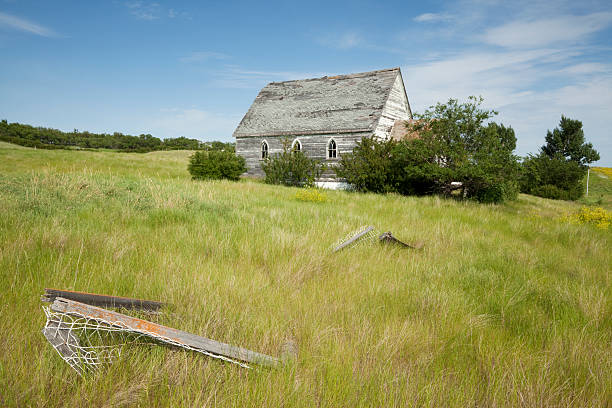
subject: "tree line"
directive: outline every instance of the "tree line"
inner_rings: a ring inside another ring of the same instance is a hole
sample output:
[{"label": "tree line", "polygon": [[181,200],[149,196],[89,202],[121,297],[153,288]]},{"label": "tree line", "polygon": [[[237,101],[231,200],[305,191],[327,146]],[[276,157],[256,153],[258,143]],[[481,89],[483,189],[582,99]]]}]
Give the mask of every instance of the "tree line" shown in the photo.
[{"label": "tree line", "polygon": [[373,139],[364,139],[352,152],[343,156],[336,170],[337,175],[345,180],[359,191],[382,192],[394,192],[407,195],[441,194],[469,198],[488,203],[502,202],[516,198],[519,192],[555,199],[575,200],[581,197],[584,191],[584,180],[589,164],[600,159],[599,153],[585,139],[581,121],[562,116],[558,127],[547,133],[544,144],[537,155],[529,155],[524,158],[515,155],[516,137],[513,128],[490,121],[498,112],[481,108],[482,98],[470,97],[464,104],[452,98],[446,103],[439,103],[417,116],[417,120],[407,124],[408,134],[419,135],[411,140],[392,141],[377,141]]},{"label": "tree line", "polygon": [[161,150],[197,150],[234,151],[234,143],[226,143],[218,141],[208,142],[182,137],[161,139],[148,134],[141,134],[137,136],[115,132],[111,134],[105,133],[94,133],[75,129],[71,132],[66,132],[56,129],[41,127],[35,127],[30,125],[18,123],[9,123],[3,119],[0,123],[0,140],[28,147],[48,149],[107,149],[126,152],[147,152]]}]

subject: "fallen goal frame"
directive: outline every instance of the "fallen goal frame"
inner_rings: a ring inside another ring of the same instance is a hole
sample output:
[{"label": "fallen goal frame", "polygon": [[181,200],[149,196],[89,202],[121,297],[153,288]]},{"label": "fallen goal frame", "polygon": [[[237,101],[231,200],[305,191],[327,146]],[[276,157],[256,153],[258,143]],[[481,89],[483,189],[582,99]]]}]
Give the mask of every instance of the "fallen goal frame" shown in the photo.
[{"label": "fallen goal frame", "polygon": [[47,320],[43,333],[47,339],[64,360],[81,375],[88,371],[93,371],[97,366],[111,361],[118,352],[114,351],[113,347],[99,347],[95,348],[80,344],[78,333],[75,333],[75,328],[129,333],[139,337],[143,337],[181,348],[191,350],[249,368],[249,364],[254,364],[270,367],[276,367],[280,365],[280,359],[243,348],[209,339],[190,333],[148,321],[65,298],[56,297],[51,305],[45,309]]}]

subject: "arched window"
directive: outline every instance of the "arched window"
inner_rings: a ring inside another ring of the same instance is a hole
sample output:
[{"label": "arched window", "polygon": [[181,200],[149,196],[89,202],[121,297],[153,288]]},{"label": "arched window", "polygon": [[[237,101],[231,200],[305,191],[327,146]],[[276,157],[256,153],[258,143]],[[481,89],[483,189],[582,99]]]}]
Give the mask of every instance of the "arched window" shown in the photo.
[{"label": "arched window", "polygon": [[327,146],[327,158],[329,159],[333,159],[337,158],[337,145],[334,139],[330,139]]},{"label": "arched window", "polygon": [[295,139],[292,144],[292,151],[298,151],[298,152],[302,150],[302,146],[300,141],[298,140],[300,139]]},{"label": "arched window", "polygon": [[261,144],[261,158],[262,160],[267,158],[268,156],[268,145],[267,141],[263,140]]}]

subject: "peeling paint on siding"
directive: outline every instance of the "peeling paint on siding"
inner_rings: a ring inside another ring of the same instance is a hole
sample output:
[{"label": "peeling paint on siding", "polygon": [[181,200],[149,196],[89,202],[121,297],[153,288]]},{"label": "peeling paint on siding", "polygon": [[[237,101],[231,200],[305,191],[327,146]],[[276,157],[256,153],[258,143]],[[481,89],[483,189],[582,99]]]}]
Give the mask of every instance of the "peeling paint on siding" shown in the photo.
[{"label": "peeling paint on siding", "polygon": [[390,134],[394,124],[398,120],[408,120],[412,118],[412,114],[410,108],[406,95],[402,78],[400,73],[398,73],[382,112],[381,116],[375,131],[374,132],[375,137],[384,140],[390,139]]}]

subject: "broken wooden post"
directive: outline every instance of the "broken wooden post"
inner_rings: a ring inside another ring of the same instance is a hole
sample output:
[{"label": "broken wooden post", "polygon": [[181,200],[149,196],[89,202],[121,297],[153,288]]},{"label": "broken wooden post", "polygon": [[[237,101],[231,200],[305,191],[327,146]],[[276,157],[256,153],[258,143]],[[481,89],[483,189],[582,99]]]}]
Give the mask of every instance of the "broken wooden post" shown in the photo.
[{"label": "broken wooden post", "polygon": [[161,302],[122,297],[102,295],[84,292],[62,290],[56,289],[46,288],[45,293],[41,298],[42,301],[52,303],[59,297],[72,300],[94,306],[131,309],[149,311],[157,311],[165,304]]},{"label": "broken wooden post", "polygon": [[400,245],[400,246],[415,249],[420,249],[424,246],[422,242],[418,242],[414,244],[408,244],[401,241],[395,237],[393,236],[391,232],[385,232],[379,236],[379,240],[383,243],[390,243]]},{"label": "broken wooden post", "polygon": [[52,311],[80,316],[106,323],[133,333],[141,334],[175,346],[197,351],[231,361],[235,360],[272,367],[277,367],[280,363],[279,359],[246,349],[219,342],[179,330],[105,309],[60,297],[56,297],[51,306]]}]

